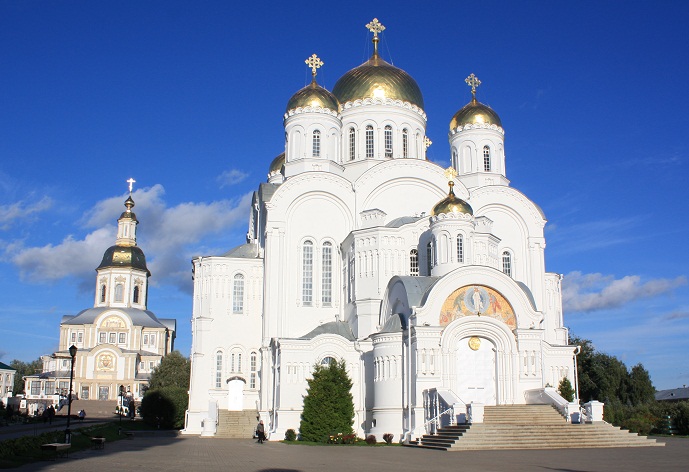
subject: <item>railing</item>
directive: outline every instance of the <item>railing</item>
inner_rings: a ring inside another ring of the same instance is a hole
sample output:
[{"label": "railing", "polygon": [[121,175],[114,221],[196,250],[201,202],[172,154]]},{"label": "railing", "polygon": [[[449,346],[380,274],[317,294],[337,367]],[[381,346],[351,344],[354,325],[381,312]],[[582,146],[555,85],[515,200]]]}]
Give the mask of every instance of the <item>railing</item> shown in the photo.
[{"label": "railing", "polygon": [[[436,388],[423,391],[424,399],[424,422],[412,430],[412,434],[416,436],[419,429],[423,428],[427,434],[435,434],[440,427],[448,425],[453,427],[457,422],[457,417],[460,410],[462,415],[466,415],[465,403],[450,390],[434,389]],[[448,418],[444,422],[443,418]]]},{"label": "railing", "polygon": [[525,399],[527,404],[549,404],[554,406],[566,420],[567,422],[580,423],[583,415],[582,410],[578,402],[569,402],[557,393],[556,389],[552,387],[546,387],[544,388],[535,389],[524,391]]}]

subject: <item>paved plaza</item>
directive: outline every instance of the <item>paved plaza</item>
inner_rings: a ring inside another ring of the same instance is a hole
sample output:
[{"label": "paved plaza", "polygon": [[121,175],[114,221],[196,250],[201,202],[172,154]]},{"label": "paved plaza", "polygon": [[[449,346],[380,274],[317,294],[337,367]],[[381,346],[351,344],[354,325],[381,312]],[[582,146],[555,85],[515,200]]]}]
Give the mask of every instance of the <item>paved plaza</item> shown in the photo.
[{"label": "paved plaza", "polygon": [[667,443],[665,447],[594,449],[446,452],[397,447],[358,447],[289,445],[277,442],[258,444],[252,440],[208,439],[181,436],[176,437],[144,437],[108,443],[104,450],[89,450],[70,454],[69,458],[30,464],[15,470],[27,471],[104,472],[142,471],[151,472],[191,471],[304,472],[340,471],[344,472],[365,471],[385,472],[414,471],[493,471],[497,472],[520,471],[602,472],[607,471],[689,471],[689,438],[661,438]]}]

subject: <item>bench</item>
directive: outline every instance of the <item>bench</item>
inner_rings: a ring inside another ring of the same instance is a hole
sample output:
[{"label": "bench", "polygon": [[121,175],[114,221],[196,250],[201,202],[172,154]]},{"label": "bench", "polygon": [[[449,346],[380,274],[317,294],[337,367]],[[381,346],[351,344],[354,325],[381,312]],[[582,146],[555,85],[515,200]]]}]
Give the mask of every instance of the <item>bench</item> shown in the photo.
[{"label": "bench", "polygon": [[93,449],[104,449],[105,443],[105,438],[103,437],[92,437],[91,440],[92,446],[93,444]]},{"label": "bench", "polygon": [[71,446],[71,444],[67,443],[50,443],[41,445],[41,451],[50,451],[55,452],[55,457],[68,457],[68,453]]}]

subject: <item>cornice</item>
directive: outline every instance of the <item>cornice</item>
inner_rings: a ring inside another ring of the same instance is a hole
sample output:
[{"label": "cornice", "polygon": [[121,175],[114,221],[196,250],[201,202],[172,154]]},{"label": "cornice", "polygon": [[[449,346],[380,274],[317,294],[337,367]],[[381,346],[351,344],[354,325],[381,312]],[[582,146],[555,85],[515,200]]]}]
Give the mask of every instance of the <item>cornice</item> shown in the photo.
[{"label": "cornice", "polygon": [[451,137],[454,135],[465,131],[477,129],[488,129],[493,130],[498,132],[504,136],[505,133],[503,128],[494,124],[477,123],[469,124],[470,123],[460,126],[455,129],[450,130],[449,135]]},{"label": "cornice", "polygon": [[424,111],[417,106],[407,101],[395,100],[388,98],[366,98],[347,102],[340,107],[343,110],[360,107],[376,105],[388,105],[407,109],[415,112],[422,117],[424,121],[427,121],[427,117]]}]

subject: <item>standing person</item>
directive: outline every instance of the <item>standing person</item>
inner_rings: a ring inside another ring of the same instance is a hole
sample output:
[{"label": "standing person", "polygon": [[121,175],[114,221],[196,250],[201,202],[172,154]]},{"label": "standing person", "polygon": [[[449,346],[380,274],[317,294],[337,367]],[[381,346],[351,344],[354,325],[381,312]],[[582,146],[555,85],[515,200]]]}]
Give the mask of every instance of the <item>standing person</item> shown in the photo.
[{"label": "standing person", "polygon": [[260,420],[256,428],[256,429],[258,440],[257,442],[262,444],[265,439],[265,429],[264,425],[263,420]]}]

